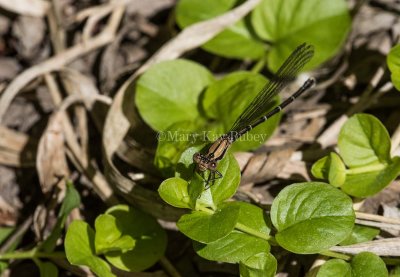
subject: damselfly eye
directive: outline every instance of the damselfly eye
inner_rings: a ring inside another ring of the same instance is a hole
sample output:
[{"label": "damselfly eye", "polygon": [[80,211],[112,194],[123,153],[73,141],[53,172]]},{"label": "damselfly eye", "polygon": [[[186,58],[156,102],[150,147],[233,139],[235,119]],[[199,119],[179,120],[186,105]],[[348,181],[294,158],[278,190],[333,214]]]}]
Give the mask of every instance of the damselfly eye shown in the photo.
[{"label": "damselfly eye", "polygon": [[213,163],[210,163],[209,167],[211,168],[209,169],[216,169],[217,164],[215,162],[211,162]]},{"label": "damselfly eye", "polygon": [[199,163],[201,159],[200,154],[201,153],[195,153],[193,156],[193,160],[195,163]]}]

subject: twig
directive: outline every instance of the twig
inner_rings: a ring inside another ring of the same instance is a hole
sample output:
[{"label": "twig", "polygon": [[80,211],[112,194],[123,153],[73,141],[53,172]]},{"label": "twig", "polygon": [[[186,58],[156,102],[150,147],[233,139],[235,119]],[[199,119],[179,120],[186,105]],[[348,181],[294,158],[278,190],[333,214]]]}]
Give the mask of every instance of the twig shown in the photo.
[{"label": "twig", "polygon": [[134,78],[142,73],[152,65],[161,61],[170,60],[174,59],[180,56],[184,53],[190,50],[200,46],[214,37],[224,29],[235,23],[252,10],[261,0],[249,0],[238,7],[224,14],[209,20],[200,22],[192,25],[186,28],[181,32],[172,40],[167,43],[136,71],[133,77]]},{"label": "twig", "polygon": [[33,217],[31,214],[18,228],[0,248],[0,254],[7,252],[11,246],[15,243],[15,241],[19,239],[30,227],[32,225]]},{"label": "twig", "polygon": [[0,0],[0,7],[4,8],[5,9],[18,14],[39,17],[43,17],[46,13],[50,5],[48,2],[41,0],[12,0],[14,1],[6,0]]},{"label": "twig", "polygon": [[60,0],[52,0],[52,5],[50,10],[49,8],[48,16],[47,16],[49,24],[50,33],[50,37],[54,48],[55,53],[60,53],[65,50],[66,44],[66,33],[62,27],[62,20]]},{"label": "twig", "polygon": [[391,224],[387,223],[375,222],[374,221],[362,220],[356,219],[355,223],[366,226],[375,227],[381,229],[387,229],[400,230],[400,225]]},{"label": "twig", "polygon": [[[66,116],[63,122],[66,140],[70,149],[71,149],[76,161],[78,161],[80,165],[80,171],[84,173],[92,182],[94,185],[93,187],[95,191],[100,197],[104,201],[108,204],[111,205],[118,203],[118,202],[113,193],[113,192],[105,178],[96,168],[93,164],[89,162],[87,158],[83,159],[81,158],[85,155],[81,150],[74,134],[72,126],[67,117]],[[82,95],[75,94],[67,97],[64,101],[60,107],[60,112],[66,113],[64,112],[68,107],[76,102],[85,102]]]},{"label": "twig", "polygon": [[125,4],[129,1],[127,0],[123,0],[125,1],[111,1],[110,3],[98,5],[99,6],[93,6],[85,9],[77,13],[74,17],[74,23],[78,23],[86,19],[87,18],[100,13],[109,13],[117,7],[121,5]]},{"label": "twig", "polygon": [[400,219],[394,218],[390,218],[378,215],[371,214],[359,212],[356,212],[356,215],[357,219],[362,219],[374,221],[385,223],[393,224],[397,224],[400,225]]},{"label": "twig", "polygon": [[57,70],[73,61],[79,57],[88,53],[113,41],[118,26],[123,15],[124,9],[123,7],[118,7],[112,14],[109,23],[102,33],[90,40],[85,42],[82,42],[55,56],[41,63],[29,68],[16,77],[9,85],[0,97],[0,124],[3,119],[3,117],[11,102],[15,98],[19,91],[31,81],[39,76],[49,72]]}]

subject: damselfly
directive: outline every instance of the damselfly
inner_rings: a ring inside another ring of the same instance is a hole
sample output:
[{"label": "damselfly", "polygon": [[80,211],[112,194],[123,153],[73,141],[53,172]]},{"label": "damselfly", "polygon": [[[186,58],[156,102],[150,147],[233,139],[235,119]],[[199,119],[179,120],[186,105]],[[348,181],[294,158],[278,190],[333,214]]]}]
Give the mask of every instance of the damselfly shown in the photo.
[{"label": "damselfly", "polygon": [[209,148],[207,154],[195,153],[192,159],[196,165],[196,170],[200,172],[204,172],[208,170],[210,173],[206,181],[207,187],[209,182],[221,178],[222,174],[217,169],[217,164],[224,156],[231,144],[244,134],[278,113],[292,102],[304,92],[313,86],[315,82],[314,78],[309,78],[297,91],[279,105],[269,111],[265,111],[273,99],[288,83],[292,81],[307,62],[313,57],[314,51],[314,47],[305,43],[296,48],[292,53],[285,61],[278,70],[276,74],[262,89],[234,123],[232,127],[228,132],[217,139]]}]

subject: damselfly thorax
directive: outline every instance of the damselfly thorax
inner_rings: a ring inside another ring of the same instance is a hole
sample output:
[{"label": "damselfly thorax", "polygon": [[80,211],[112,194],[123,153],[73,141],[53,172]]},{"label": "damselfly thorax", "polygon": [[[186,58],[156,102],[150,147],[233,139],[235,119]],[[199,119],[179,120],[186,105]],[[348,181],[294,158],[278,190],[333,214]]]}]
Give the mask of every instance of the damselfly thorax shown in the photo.
[{"label": "damselfly thorax", "polygon": [[207,181],[208,182],[222,177],[222,174],[216,169],[218,161],[220,161],[224,156],[226,152],[234,140],[227,134],[217,139],[210,147],[207,154],[197,153],[194,154],[193,159],[196,165],[196,169],[202,173],[207,170],[211,172]]},{"label": "damselfly thorax", "polygon": [[313,86],[315,82],[314,78],[309,78],[297,91],[279,105],[267,112],[265,107],[268,107],[272,100],[288,83],[294,79],[296,75],[312,57],[314,52],[312,46],[306,44],[302,44],[295,49],[278,70],[275,76],[264,87],[257,95],[253,101],[249,105],[242,113],[227,133],[219,138],[211,145],[206,154],[198,153],[194,153],[193,160],[196,165],[196,170],[200,172],[210,171],[210,173],[206,181],[207,186],[209,182],[222,177],[222,175],[217,169],[218,162],[222,159],[233,142],[243,135],[281,111],[291,103],[298,97]]}]

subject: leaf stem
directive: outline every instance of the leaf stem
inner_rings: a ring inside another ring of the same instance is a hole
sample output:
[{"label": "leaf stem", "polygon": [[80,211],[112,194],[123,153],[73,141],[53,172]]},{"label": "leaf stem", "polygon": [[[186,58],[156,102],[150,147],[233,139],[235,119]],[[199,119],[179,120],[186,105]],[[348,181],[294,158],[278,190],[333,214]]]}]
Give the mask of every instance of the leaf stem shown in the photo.
[{"label": "leaf stem", "polygon": [[347,261],[349,261],[351,258],[351,256],[343,254],[328,250],[323,251],[319,252],[319,254],[326,256],[332,257],[340,259]]},{"label": "leaf stem", "polygon": [[33,249],[29,251],[19,252],[13,252],[2,254],[0,256],[0,260],[20,259],[24,259],[43,258],[65,258],[65,253],[63,252],[53,252],[51,253],[39,252],[38,253],[36,249]]},{"label": "leaf stem", "polygon": [[258,73],[262,70],[266,63],[266,59],[267,58],[263,57],[262,58],[258,60],[256,64],[251,68],[251,72],[254,73]]},{"label": "leaf stem", "polygon": [[[240,223],[236,223],[235,228],[238,230],[254,236],[268,241],[274,238],[264,233],[260,232],[245,225]],[[214,211],[205,207],[199,206],[198,209],[199,210],[207,213],[208,214],[214,214]]]},{"label": "leaf stem", "polygon": [[160,263],[167,273],[172,277],[182,277],[182,276],[177,270],[171,262],[164,256],[163,255],[160,259]]},{"label": "leaf stem", "polygon": [[235,228],[239,230],[254,236],[268,241],[268,240],[272,239],[270,238],[272,237],[266,234],[253,229],[244,225],[240,223],[236,223],[236,224]]},{"label": "leaf stem", "polygon": [[199,205],[199,206],[195,208],[200,211],[207,212],[205,213],[212,215],[210,214],[214,214],[214,211],[210,209]]},{"label": "leaf stem", "polygon": [[348,174],[355,174],[366,173],[374,171],[379,171],[385,169],[387,165],[386,164],[382,164],[378,163],[380,164],[376,164],[359,167],[350,169],[347,169],[346,172]]}]

